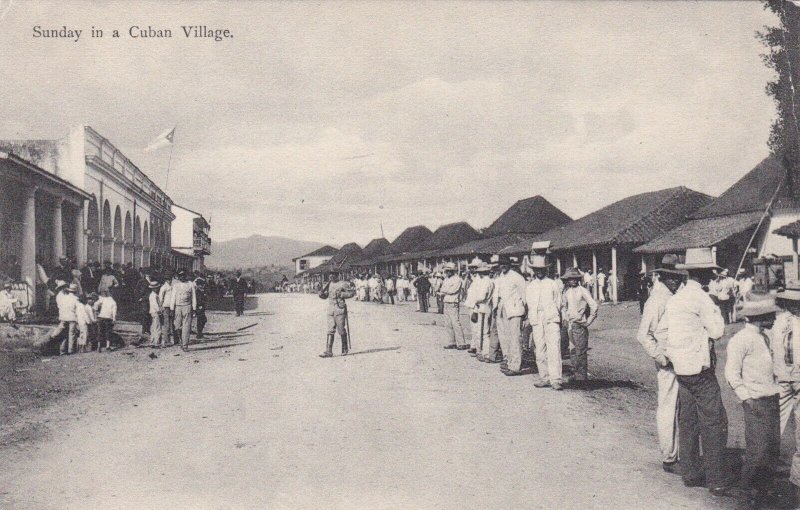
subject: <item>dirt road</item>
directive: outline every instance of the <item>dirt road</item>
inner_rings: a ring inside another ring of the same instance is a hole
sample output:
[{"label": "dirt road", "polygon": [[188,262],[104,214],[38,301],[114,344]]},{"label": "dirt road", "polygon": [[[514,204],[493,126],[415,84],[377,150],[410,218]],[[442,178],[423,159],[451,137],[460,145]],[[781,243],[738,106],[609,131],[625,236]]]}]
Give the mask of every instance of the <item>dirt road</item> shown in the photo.
[{"label": "dirt road", "polygon": [[[533,388],[531,377],[506,378],[494,366],[478,363],[464,353],[442,350],[442,316],[415,313],[412,305],[390,306],[352,303],[351,314],[355,355],[322,360],[317,355],[323,347],[323,303],[311,295],[268,295],[261,298],[259,310],[239,319],[228,314],[212,314],[209,340],[186,355],[172,349],[159,351],[153,360],[148,349],[131,349],[110,354],[89,354],[52,360],[63,370],[83,370],[93,386],[2,426],[4,437],[22,438],[4,442],[0,459],[0,507],[12,509],[359,509],[622,508],[731,508],[733,503],[712,498],[706,490],[684,488],[678,476],[662,473],[652,432],[650,409],[606,409],[608,400],[577,392]],[[254,323],[258,325],[237,333],[236,329]],[[601,391],[646,391],[609,388]]]}]

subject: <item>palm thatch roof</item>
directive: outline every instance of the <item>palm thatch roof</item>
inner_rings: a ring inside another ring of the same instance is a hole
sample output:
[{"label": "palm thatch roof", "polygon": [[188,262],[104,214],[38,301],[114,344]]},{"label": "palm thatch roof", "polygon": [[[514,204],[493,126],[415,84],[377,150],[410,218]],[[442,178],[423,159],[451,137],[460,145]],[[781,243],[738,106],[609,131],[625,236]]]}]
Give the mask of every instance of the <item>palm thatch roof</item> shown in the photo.
[{"label": "palm thatch roof", "polygon": [[388,250],[391,245],[387,239],[383,238],[376,238],[369,242],[364,248],[361,253],[362,258],[369,258],[384,255]]},{"label": "palm thatch roof", "polygon": [[486,236],[497,236],[502,234],[515,233],[538,234],[572,221],[572,219],[541,196],[537,195],[523,200],[519,200],[494,221],[484,232]]},{"label": "palm thatch roof", "polygon": [[[687,221],[688,215],[711,201],[712,197],[681,186],[631,196],[607,206],[573,222],[538,235],[535,241],[550,241],[552,251],[591,249],[605,245],[628,246],[637,246],[648,242]],[[526,241],[505,249],[501,253],[523,253],[529,251],[530,243]]]},{"label": "palm thatch roof", "polygon": [[332,269],[341,270],[347,270],[356,262],[361,258],[362,249],[357,243],[353,242],[344,245],[330,260],[320,265],[309,270],[307,274],[322,274],[326,273]]},{"label": "palm thatch roof", "polygon": [[648,254],[669,253],[682,251],[688,248],[707,247],[714,246],[727,239],[755,227],[758,223],[763,213],[759,212],[746,212],[737,214],[691,220],[635,249],[634,252]]},{"label": "palm thatch roof", "polygon": [[[764,211],[779,185],[784,179],[786,175],[786,169],[780,161],[773,157],[767,157],[729,188],[721,195],[706,206],[699,209],[691,215],[691,219],[707,218],[749,212]],[[776,211],[800,208],[800,200],[792,194],[792,185],[786,180],[781,187],[772,206],[772,211]]]}]

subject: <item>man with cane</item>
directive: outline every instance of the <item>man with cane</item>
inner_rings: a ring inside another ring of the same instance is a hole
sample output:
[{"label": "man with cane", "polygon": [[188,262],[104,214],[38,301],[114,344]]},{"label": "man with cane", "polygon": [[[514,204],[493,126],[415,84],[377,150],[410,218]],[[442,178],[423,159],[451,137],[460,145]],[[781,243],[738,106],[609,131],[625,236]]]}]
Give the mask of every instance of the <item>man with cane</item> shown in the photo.
[{"label": "man with cane", "polygon": [[318,356],[325,358],[333,356],[332,350],[336,331],[340,334],[342,342],[342,356],[346,356],[349,351],[348,339],[349,329],[346,299],[351,298],[355,295],[355,290],[349,282],[339,280],[340,274],[339,270],[335,269],[330,270],[329,281],[319,293],[319,298],[328,300],[327,313],[327,335],[326,350]]},{"label": "man with cane", "polygon": [[491,311],[492,298],[494,287],[492,280],[487,276],[490,270],[488,265],[478,260],[469,265],[475,276],[469,287],[465,301],[465,307],[471,309],[471,337],[469,353],[482,361],[485,343],[489,332],[489,315]]}]

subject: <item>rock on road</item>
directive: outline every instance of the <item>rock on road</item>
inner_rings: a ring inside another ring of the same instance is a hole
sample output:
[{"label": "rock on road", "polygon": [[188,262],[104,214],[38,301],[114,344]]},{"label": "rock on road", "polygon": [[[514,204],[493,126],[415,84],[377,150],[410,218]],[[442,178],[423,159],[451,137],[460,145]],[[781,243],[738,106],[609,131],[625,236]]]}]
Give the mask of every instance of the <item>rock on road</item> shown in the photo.
[{"label": "rock on road", "polygon": [[479,364],[463,352],[443,350],[442,315],[414,313],[414,304],[391,306],[351,303],[354,356],[338,357],[323,360],[316,355],[324,348],[324,303],[313,295],[261,295],[258,310],[238,319],[228,314],[211,314],[210,332],[231,331],[257,321],[258,325],[179,357],[174,349],[159,352],[147,374],[117,384],[114,392],[99,386],[57,403],[47,411],[48,433],[23,447],[6,448],[0,460],[0,507],[12,509],[327,509],[652,508],[717,508],[731,503],[714,499],[705,490],[684,488],[679,477],[661,472],[655,440],[636,433],[630,426],[597,411],[597,405],[578,392],[534,389],[531,377],[504,378],[495,365]]}]

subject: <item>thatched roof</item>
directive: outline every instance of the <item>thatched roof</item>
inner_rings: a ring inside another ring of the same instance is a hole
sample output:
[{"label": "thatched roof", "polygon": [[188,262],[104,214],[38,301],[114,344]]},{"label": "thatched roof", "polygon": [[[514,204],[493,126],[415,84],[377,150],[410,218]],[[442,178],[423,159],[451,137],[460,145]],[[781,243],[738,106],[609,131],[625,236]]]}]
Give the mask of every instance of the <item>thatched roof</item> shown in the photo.
[{"label": "thatched roof", "polygon": [[440,251],[438,255],[445,256],[460,256],[489,255],[498,254],[504,249],[526,241],[529,248],[531,242],[538,234],[512,233],[508,233],[500,235],[476,240],[448,249]]},{"label": "thatched roof", "polygon": [[773,233],[786,237],[791,238],[800,238],[800,220],[788,224],[774,230]]},{"label": "thatched roof", "polygon": [[[551,241],[552,251],[590,249],[604,245],[637,246],[645,243],[687,221],[687,215],[710,202],[713,198],[682,186],[632,196],[616,202],[566,225],[551,230],[537,236],[536,241]],[[505,249],[502,253],[523,253],[529,251],[530,243],[526,241]]]},{"label": "thatched roof", "polygon": [[419,250],[432,234],[429,228],[422,225],[406,228],[391,244],[388,252],[396,254],[415,251]]},{"label": "thatched roof", "polygon": [[654,254],[663,253],[669,253],[682,251],[688,248],[707,247],[714,246],[731,237],[753,228],[757,225],[763,213],[759,212],[747,212],[739,214],[697,219],[689,221],[639,247],[635,248],[633,252]]},{"label": "thatched roof", "polygon": [[388,240],[384,238],[376,238],[369,242],[364,248],[361,253],[362,258],[369,258],[382,255],[388,252],[390,245]]},{"label": "thatched roof", "polygon": [[293,259],[291,260],[296,260],[300,258],[312,257],[319,256],[331,256],[335,255],[338,251],[337,249],[328,245],[325,245],[309,253]]},{"label": "thatched roof", "polygon": [[441,250],[454,247],[467,242],[481,238],[481,234],[466,222],[457,222],[444,225],[438,228],[428,239],[421,248],[421,251]]},{"label": "thatched roof", "polygon": [[[721,195],[703,208],[699,209],[691,215],[692,219],[704,218],[758,211],[763,212],[781,182],[786,174],[785,168],[780,161],[771,156],[762,161]],[[790,184],[786,182],[781,188],[773,205],[772,211],[800,208],[800,200],[792,196]]]},{"label": "thatched roof", "polygon": [[538,234],[573,221],[572,219],[541,196],[537,195],[523,200],[519,200],[492,223],[485,231],[485,235],[490,236],[512,233]]}]

